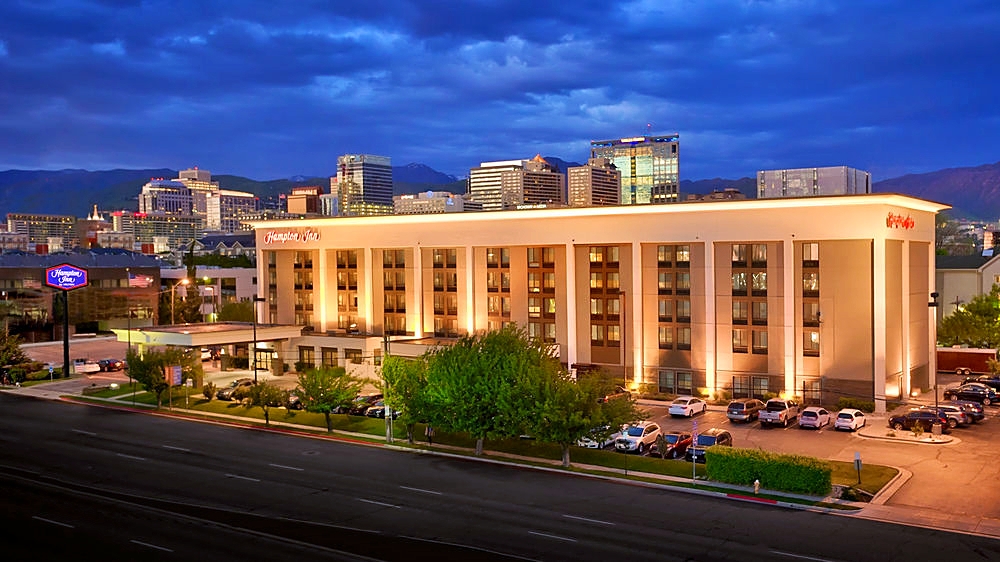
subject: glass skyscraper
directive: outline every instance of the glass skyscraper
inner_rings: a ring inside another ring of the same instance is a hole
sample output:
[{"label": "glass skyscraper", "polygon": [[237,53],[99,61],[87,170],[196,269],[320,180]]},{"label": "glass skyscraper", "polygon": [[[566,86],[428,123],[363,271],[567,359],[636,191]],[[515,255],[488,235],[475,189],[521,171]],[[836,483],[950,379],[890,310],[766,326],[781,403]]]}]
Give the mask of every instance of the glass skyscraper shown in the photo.
[{"label": "glass skyscraper", "polygon": [[621,205],[677,202],[679,192],[679,134],[670,135],[643,136],[591,142],[591,158],[605,158],[612,162],[621,174]]}]

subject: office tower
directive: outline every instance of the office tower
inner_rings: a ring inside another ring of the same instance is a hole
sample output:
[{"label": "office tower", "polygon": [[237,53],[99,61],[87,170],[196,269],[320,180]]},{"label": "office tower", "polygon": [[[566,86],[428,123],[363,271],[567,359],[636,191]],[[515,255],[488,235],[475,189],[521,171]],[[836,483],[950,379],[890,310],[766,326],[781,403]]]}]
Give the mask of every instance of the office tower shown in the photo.
[{"label": "office tower", "polygon": [[392,205],[393,187],[391,161],[389,157],[364,154],[349,154],[338,157],[336,183],[331,178],[331,189],[336,189],[340,208],[340,216],[355,216],[391,213]]},{"label": "office tower", "polygon": [[465,202],[463,196],[443,191],[429,191],[416,194],[406,194],[393,197],[394,214],[401,215],[463,212],[465,208]]},{"label": "office tower", "polygon": [[211,173],[207,170],[202,170],[196,167],[189,169],[180,171],[177,178],[173,181],[181,183],[191,190],[192,202],[192,212],[199,214],[207,214],[207,198],[209,194],[216,192],[220,189],[218,181],[212,181]]},{"label": "office tower", "polygon": [[521,169],[508,170],[501,172],[501,204],[503,209],[511,209],[542,206],[562,206],[565,202],[564,176],[558,169],[547,162],[540,155],[536,155],[533,159],[526,161]]},{"label": "office tower", "polygon": [[292,188],[291,192],[286,198],[286,208],[288,213],[299,214],[316,214],[320,212],[320,196],[324,194],[323,186],[301,186]]},{"label": "office tower", "polygon": [[139,196],[139,213],[145,213],[164,212],[170,214],[177,214],[188,215],[192,213],[194,208],[191,190],[183,183],[177,180],[167,180],[154,178],[142,186]]},{"label": "office tower", "polygon": [[510,171],[518,171],[523,170],[527,160],[508,160],[505,161],[482,162],[478,168],[471,168],[468,180],[468,193],[472,200],[482,205],[484,211],[502,210],[503,206],[502,197],[502,173]]},{"label": "office tower", "polygon": [[7,231],[13,234],[28,235],[29,247],[38,253],[45,253],[73,248],[77,243],[75,228],[76,218],[72,216],[25,213],[7,213]]},{"label": "office tower", "polygon": [[773,170],[757,171],[758,198],[795,197],[831,195],[866,194],[871,192],[871,176],[868,172],[844,166]]},{"label": "office tower", "polygon": [[207,231],[217,231],[230,233],[250,229],[242,227],[242,222],[254,218],[258,209],[258,198],[251,193],[222,189],[212,192],[206,192],[206,202],[205,227]]},{"label": "office tower", "polygon": [[621,175],[620,199],[621,205],[656,203],[669,203],[678,201],[679,185],[679,134],[672,135],[644,136],[591,142],[591,158],[607,158],[619,171]]},{"label": "office tower", "polygon": [[621,174],[608,158],[589,158],[586,165],[568,168],[568,204],[572,207],[607,206],[620,205]]}]

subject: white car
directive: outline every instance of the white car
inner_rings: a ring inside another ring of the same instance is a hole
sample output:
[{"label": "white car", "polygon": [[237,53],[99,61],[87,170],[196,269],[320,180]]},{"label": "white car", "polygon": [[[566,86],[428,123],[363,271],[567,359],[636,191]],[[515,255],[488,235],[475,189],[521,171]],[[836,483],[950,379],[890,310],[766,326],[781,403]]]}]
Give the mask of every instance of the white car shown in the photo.
[{"label": "white car", "polygon": [[707,409],[707,403],[702,399],[690,396],[680,396],[672,402],[669,408],[669,414],[672,416],[679,416],[690,417],[698,413],[704,413]]},{"label": "white car", "polygon": [[73,369],[75,374],[86,374],[100,372],[101,370],[100,365],[95,361],[88,359],[75,359],[73,363]]},{"label": "white car", "polygon": [[866,425],[866,419],[864,413],[859,410],[851,408],[846,408],[839,411],[834,422],[834,428],[838,430],[849,430],[854,431]]},{"label": "white car", "polygon": [[602,449],[615,443],[617,439],[622,436],[622,431],[627,426],[624,426],[617,431],[611,432],[605,439],[601,440],[598,438],[597,434],[606,432],[610,429],[606,426],[603,428],[599,428],[592,431],[590,435],[580,438],[576,444],[580,447],[598,449]]},{"label": "white car", "polygon": [[615,446],[616,450],[627,452],[635,451],[641,455],[647,451],[655,444],[656,440],[660,433],[660,428],[655,422],[644,421],[637,424],[628,426],[623,432],[621,436],[615,441]]},{"label": "white car", "polygon": [[831,420],[831,415],[829,411],[821,407],[811,406],[806,408],[800,413],[798,423],[800,429],[807,428],[812,428],[819,429],[829,424]]}]

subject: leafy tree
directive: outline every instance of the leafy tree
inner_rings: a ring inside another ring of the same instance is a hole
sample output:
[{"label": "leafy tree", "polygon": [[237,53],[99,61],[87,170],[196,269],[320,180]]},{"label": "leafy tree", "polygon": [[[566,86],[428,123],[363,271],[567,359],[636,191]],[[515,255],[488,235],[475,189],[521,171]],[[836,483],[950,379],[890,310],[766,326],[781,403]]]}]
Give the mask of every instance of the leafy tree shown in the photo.
[{"label": "leafy tree", "polygon": [[968,345],[974,347],[996,348],[1000,343],[1000,286],[994,285],[989,294],[979,295],[975,297],[963,307],[956,310],[942,320],[938,328],[938,343],[945,346],[960,345]]},{"label": "leafy tree", "polygon": [[265,421],[265,425],[269,425],[269,408],[281,406],[287,398],[287,392],[265,380],[250,387],[244,402],[244,407],[248,409],[255,407],[259,407],[263,410]]},{"label": "leafy tree", "polygon": [[324,414],[328,432],[332,432],[332,425],[331,414],[339,408],[348,406],[360,392],[364,381],[347,373],[342,366],[307,370],[298,374],[298,385],[296,391],[306,411]]},{"label": "leafy tree", "polygon": [[161,325],[170,323],[172,309],[175,323],[194,323],[201,322],[203,318],[201,312],[202,300],[198,293],[197,288],[192,285],[187,286],[187,296],[183,297],[173,295],[173,291],[166,291],[160,294],[159,303],[159,316]]},{"label": "leafy tree", "polygon": [[253,303],[249,300],[243,300],[245,301],[227,303],[221,307],[218,317],[218,321],[245,322],[253,322]]},{"label": "leafy tree", "polygon": [[162,407],[162,395],[170,386],[166,380],[166,368],[170,366],[182,366],[182,379],[191,378],[196,381],[200,378],[200,358],[196,364],[194,356],[182,348],[169,347],[161,350],[149,349],[141,356],[133,350],[128,350],[126,357],[130,375],[137,383],[141,384],[146,391],[154,393],[157,398],[157,408]]},{"label": "leafy tree", "polygon": [[962,229],[961,225],[946,213],[937,213],[936,218],[936,235],[935,246],[937,255],[972,255],[976,252],[977,241],[974,235],[970,231]]},{"label": "leafy tree", "polygon": [[400,411],[398,421],[406,427],[407,439],[411,445],[414,441],[413,429],[417,423],[428,418],[428,409],[424,390],[427,384],[426,365],[424,361],[401,358],[396,356],[388,355],[383,360],[381,371],[383,382],[383,392],[387,407]]},{"label": "leafy tree", "polygon": [[30,362],[30,358],[26,355],[21,347],[22,342],[20,337],[14,334],[10,334],[8,330],[0,330],[0,366],[10,365],[15,366]]}]

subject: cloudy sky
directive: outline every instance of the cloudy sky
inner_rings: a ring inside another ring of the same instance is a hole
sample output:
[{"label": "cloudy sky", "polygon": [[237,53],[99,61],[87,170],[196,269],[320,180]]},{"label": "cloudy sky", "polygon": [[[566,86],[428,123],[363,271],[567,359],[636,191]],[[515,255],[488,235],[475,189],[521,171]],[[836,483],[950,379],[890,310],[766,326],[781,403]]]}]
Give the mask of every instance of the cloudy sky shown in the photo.
[{"label": "cloudy sky", "polygon": [[3,0],[0,4],[0,169],[202,168],[261,180],[334,173],[337,154],[368,153],[390,156],[395,166],[418,162],[460,177],[482,161],[531,157],[537,153],[583,162],[589,154],[589,141],[653,133],[680,133],[682,179],[749,176],[759,169],[847,164],[872,171],[875,180],[950,167],[979,165],[999,161],[1000,3],[993,0],[771,0],[583,0],[571,1],[429,0],[295,1],[220,0]]}]

